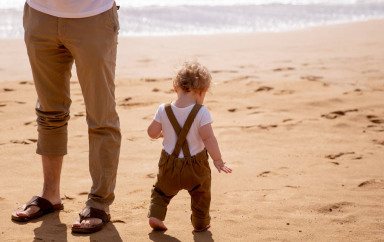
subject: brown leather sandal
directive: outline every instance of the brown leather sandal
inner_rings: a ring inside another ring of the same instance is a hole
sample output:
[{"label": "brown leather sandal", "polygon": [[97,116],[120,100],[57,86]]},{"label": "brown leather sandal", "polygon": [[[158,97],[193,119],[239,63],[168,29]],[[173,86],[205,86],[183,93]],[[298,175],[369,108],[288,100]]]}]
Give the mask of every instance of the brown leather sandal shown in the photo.
[{"label": "brown leather sandal", "polygon": [[75,233],[92,233],[100,231],[110,220],[111,216],[104,211],[95,208],[89,207],[90,208],[85,208],[80,214],[79,212],[80,220],[80,224],[84,219],[91,218],[98,218],[102,220],[102,223],[92,226],[94,227],[89,227],[85,228],[76,226],[72,226],[72,232]]},{"label": "brown leather sandal", "polygon": [[16,214],[21,210],[14,211],[11,218],[12,220],[20,222],[27,222],[40,217],[49,213],[64,209],[64,205],[62,204],[52,205],[52,203],[46,199],[43,198],[38,196],[33,196],[31,200],[24,205],[23,206],[23,211],[27,210],[29,207],[36,206],[40,208],[38,211],[28,216],[20,216]]}]

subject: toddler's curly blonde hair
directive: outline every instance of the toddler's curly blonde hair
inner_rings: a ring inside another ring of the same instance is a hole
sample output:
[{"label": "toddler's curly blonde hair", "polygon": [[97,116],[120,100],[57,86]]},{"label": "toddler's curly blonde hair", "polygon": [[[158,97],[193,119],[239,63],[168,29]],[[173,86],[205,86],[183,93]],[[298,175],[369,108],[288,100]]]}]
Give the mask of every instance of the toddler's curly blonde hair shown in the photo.
[{"label": "toddler's curly blonde hair", "polygon": [[177,73],[177,74],[173,80],[173,84],[177,87],[180,87],[183,91],[187,93],[192,91],[197,93],[205,90],[209,89],[211,82],[212,78],[207,68],[202,65],[196,61],[187,61],[182,64]]}]

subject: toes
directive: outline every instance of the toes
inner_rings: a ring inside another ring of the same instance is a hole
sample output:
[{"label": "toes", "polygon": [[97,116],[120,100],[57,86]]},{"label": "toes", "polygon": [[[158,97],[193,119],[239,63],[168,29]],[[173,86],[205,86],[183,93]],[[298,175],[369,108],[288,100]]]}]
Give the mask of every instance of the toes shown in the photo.
[{"label": "toes", "polygon": [[26,210],[25,210],[22,208],[18,209],[16,212],[17,216],[22,217],[27,217],[39,211],[39,208],[37,207],[31,207]]},{"label": "toes", "polygon": [[97,218],[88,218],[84,219],[80,224],[80,220],[79,222],[78,220],[73,223],[73,227],[75,227],[80,228],[78,227],[85,228],[90,228],[98,225],[102,223],[102,220]]}]

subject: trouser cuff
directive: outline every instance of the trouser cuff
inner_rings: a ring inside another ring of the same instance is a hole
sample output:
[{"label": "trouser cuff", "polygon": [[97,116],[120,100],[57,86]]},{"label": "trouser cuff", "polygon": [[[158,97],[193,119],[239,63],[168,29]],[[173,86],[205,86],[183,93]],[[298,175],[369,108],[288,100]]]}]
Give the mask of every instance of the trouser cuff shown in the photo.
[{"label": "trouser cuff", "polygon": [[191,221],[193,226],[196,230],[200,230],[206,228],[206,226],[210,224],[210,219],[211,219],[209,215],[207,218],[199,218],[193,215],[191,215]]},{"label": "trouser cuff", "polygon": [[36,153],[40,155],[51,156],[62,156],[67,154],[67,133],[66,133],[44,134],[39,132]]},{"label": "trouser cuff", "polygon": [[167,208],[156,204],[151,203],[148,214],[148,218],[150,217],[154,217],[162,221],[164,221],[166,216]]}]

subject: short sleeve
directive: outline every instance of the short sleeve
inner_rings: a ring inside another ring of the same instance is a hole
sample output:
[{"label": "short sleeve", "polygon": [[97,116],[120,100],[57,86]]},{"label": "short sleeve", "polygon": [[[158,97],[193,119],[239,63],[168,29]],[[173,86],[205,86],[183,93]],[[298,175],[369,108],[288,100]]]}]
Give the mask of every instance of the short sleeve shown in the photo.
[{"label": "short sleeve", "polygon": [[199,127],[201,127],[205,125],[213,122],[213,121],[210,114],[209,110],[204,106],[203,106],[200,111],[201,113],[202,111],[201,118],[201,119]]},{"label": "short sleeve", "polygon": [[153,119],[154,120],[158,122],[159,123],[161,123],[161,112],[164,111],[164,104],[161,104],[158,108]]}]

